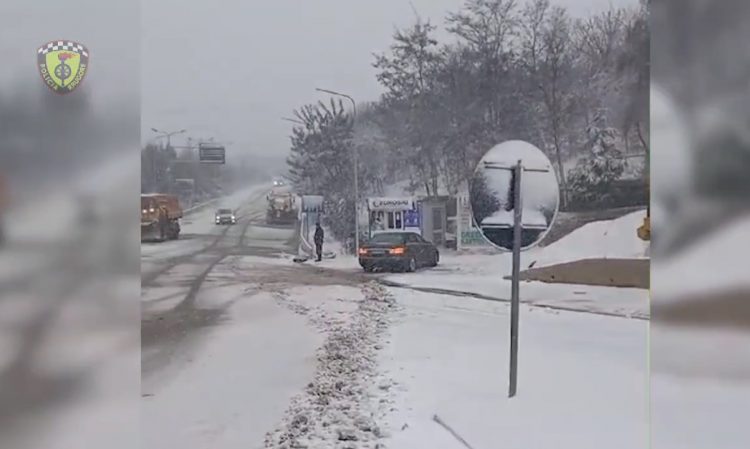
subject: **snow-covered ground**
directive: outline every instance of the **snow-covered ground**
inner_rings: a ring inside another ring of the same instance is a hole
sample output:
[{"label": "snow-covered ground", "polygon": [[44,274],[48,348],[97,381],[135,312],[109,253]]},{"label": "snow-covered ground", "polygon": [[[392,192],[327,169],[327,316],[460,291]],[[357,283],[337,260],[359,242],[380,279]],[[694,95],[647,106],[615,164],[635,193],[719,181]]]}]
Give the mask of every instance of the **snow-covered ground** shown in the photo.
[{"label": "snow-covered ground", "polygon": [[507,305],[487,302],[470,302],[457,298],[393,290],[402,311],[392,324],[388,344],[381,356],[384,369],[394,381],[397,393],[393,412],[387,417],[392,438],[386,446],[395,449],[425,448],[450,449],[463,447],[450,433],[433,419],[436,415],[476,449],[505,447],[599,449],[604,447],[628,449],[648,446],[648,414],[647,323],[642,321],[522,308],[520,332],[518,395],[512,399],[507,399],[509,321]]},{"label": "snow-covered ground", "polygon": [[[522,282],[520,288],[521,302],[537,306],[625,316],[647,317],[649,313],[648,291],[642,289],[563,284],[552,284],[540,282]],[[452,271],[451,268],[462,266],[464,262],[460,260],[442,262],[440,267],[411,274],[395,274],[387,276],[386,280],[417,289],[442,290],[446,292],[469,293],[509,301],[511,289],[511,281],[503,278],[510,274],[510,270],[503,270],[497,261],[493,261],[498,270],[494,273],[482,274],[471,274],[457,270]]]},{"label": "snow-covered ground", "polygon": [[[500,299],[509,298],[510,255],[443,255],[440,267],[411,274],[363,274],[353,257],[340,256],[319,263],[293,264],[293,251],[231,256],[212,269],[192,303],[198,316],[206,310],[219,311],[216,321],[189,334],[173,353],[161,354],[158,345],[144,348],[144,358],[165,360],[168,367],[144,376],[143,425],[146,447],[221,448],[279,448],[296,440],[309,449],[338,448],[458,448],[463,446],[434,416],[478,449],[499,447],[558,448],[628,448],[649,446],[670,449],[689,447],[741,448],[750,389],[744,381],[750,374],[747,332],[695,329],[601,314],[648,316],[647,290],[522,282],[519,396],[507,399],[509,318],[507,303],[462,297],[467,292]],[[640,258],[643,245],[635,236],[641,213],[610,222],[594,223],[549,246],[524,253],[523,264],[551,264],[583,258]],[[740,221],[728,240],[710,239],[660,269],[685,281],[664,284],[668,302],[701,289],[703,276],[684,276],[704,259],[742,248]],[[166,313],[187,297],[212,253],[177,266],[145,292],[142,305],[147,312]],[[289,230],[250,226],[244,241],[250,248],[281,247]],[[727,259],[723,285],[747,286],[743,273]],[[363,283],[363,279],[382,280],[404,284],[402,288]],[[578,313],[559,309],[572,309],[597,313]]]},{"label": "snow-covered ground", "polygon": [[[510,299],[510,281],[504,278],[511,274],[512,260],[509,253],[491,255],[469,254],[458,255],[452,252],[441,254],[440,264],[437,268],[406,274],[390,274],[382,276],[385,280],[407,287],[437,291],[466,293],[504,300]],[[640,211],[614,220],[590,223],[547,247],[537,247],[521,254],[522,268],[533,264],[537,267],[590,258],[645,258],[646,243],[637,238],[635,230],[642,222],[646,211]],[[647,290],[642,289],[563,284],[552,284],[540,282],[523,282],[521,286],[521,300],[525,303],[556,308],[625,316],[644,317],[649,316],[649,298]],[[356,258],[342,255],[333,260],[322,261],[319,266],[348,271],[361,271]]]}]

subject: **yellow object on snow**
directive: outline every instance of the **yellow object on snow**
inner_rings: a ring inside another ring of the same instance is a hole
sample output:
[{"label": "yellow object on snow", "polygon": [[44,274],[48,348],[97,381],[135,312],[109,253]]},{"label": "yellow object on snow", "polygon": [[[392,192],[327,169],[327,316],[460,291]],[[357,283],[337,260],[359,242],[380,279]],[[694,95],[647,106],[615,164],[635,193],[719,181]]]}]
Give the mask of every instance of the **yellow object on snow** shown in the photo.
[{"label": "yellow object on snow", "polygon": [[645,241],[650,241],[650,217],[646,216],[643,221],[643,223],[637,230],[637,234],[639,238]]}]

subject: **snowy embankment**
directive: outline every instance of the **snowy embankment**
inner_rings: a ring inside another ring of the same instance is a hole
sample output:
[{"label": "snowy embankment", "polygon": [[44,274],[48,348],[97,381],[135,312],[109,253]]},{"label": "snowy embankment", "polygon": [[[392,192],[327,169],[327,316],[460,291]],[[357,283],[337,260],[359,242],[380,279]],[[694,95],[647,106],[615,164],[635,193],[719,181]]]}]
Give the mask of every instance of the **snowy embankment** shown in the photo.
[{"label": "snowy embankment", "polygon": [[599,221],[586,224],[551,245],[530,250],[526,255],[532,261],[536,261],[535,267],[540,267],[586,259],[643,259],[648,258],[649,243],[643,241],[638,238],[636,231],[642,224],[647,211],[638,211],[613,220]]}]

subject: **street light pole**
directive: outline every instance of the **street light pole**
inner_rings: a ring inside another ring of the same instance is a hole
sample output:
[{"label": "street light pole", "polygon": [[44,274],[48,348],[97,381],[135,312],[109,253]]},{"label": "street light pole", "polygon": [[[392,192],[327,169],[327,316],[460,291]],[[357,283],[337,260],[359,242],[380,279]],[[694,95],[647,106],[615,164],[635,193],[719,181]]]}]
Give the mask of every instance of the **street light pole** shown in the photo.
[{"label": "street light pole", "polygon": [[[355,256],[359,249],[359,194],[358,171],[358,151],[356,145],[353,145],[354,173],[354,184],[355,206]],[[331,95],[347,98],[352,104],[353,110],[353,123],[356,124],[357,111],[356,110],[356,101],[349,95],[326,89],[316,88],[316,91],[327,93]]]},{"label": "street light pole", "polygon": [[171,136],[174,135],[181,134],[186,132],[186,129],[178,130],[180,131],[168,132],[162,131],[155,128],[151,128],[152,131],[161,135],[158,137],[166,137],[167,139],[167,148],[171,148]]},{"label": "street light pole", "polygon": [[[171,148],[171,136],[174,135],[185,133],[187,129],[178,130],[180,131],[168,132],[162,131],[155,128],[151,128],[151,130],[159,135],[158,137],[167,137],[167,149]],[[156,170],[156,159],[155,154],[152,160],[152,170],[154,179],[153,180],[154,184],[153,187],[155,190],[158,186],[158,180]]]}]

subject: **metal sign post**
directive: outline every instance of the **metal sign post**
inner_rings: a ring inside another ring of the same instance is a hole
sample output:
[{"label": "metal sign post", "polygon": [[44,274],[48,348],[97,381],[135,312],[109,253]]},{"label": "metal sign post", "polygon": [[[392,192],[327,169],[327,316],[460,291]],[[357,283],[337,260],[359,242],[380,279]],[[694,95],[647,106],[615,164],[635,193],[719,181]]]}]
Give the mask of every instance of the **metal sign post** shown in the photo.
[{"label": "metal sign post", "polygon": [[[521,252],[533,247],[540,242],[551,228],[559,209],[560,197],[559,186],[551,162],[541,150],[526,142],[514,140],[499,144],[489,150],[481,159],[469,184],[472,222],[476,223],[485,241],[499,250],[512,253],[512,273],[511,277],[509,375],[508,397],[513,398],[517,393],[520,314],[520,290]],[[534,186],[533,193],[523,198],[522,185]],[[524,173],[539,173],[525,178]],[[524,200],[528,203],[524,214]]]},{"label": "metal sign post", "polygon": [[520,263],[522,236],[522,213],[521,178],[523,170],[521,160],[519,160],[513,171],[513,187],[514,191],[513,200],[514,212],[513,235],[512,266],[511,295],[510,351],[509,396],[510,399],[516,395],[517,385],[518,363],[519,322],[520,296]]},{"label": "metal sign post", "polygon": [[522,239],[523,233],[522,178],[523,172],[531,172],[550,173],[549,169],[524,168],[522,160],[518,160],[516,165],[510,167],[491,163],[485,163],[485,169],[506,170],[512,173],[511,179],[513,222],[512,246],[510,249],[512,253],[511,296],[510,331],[509,391],[508,398],[515,397],[517,390],[518,367],[519,328],[520,320],[520,279],[521,253],[524,248]]}]

